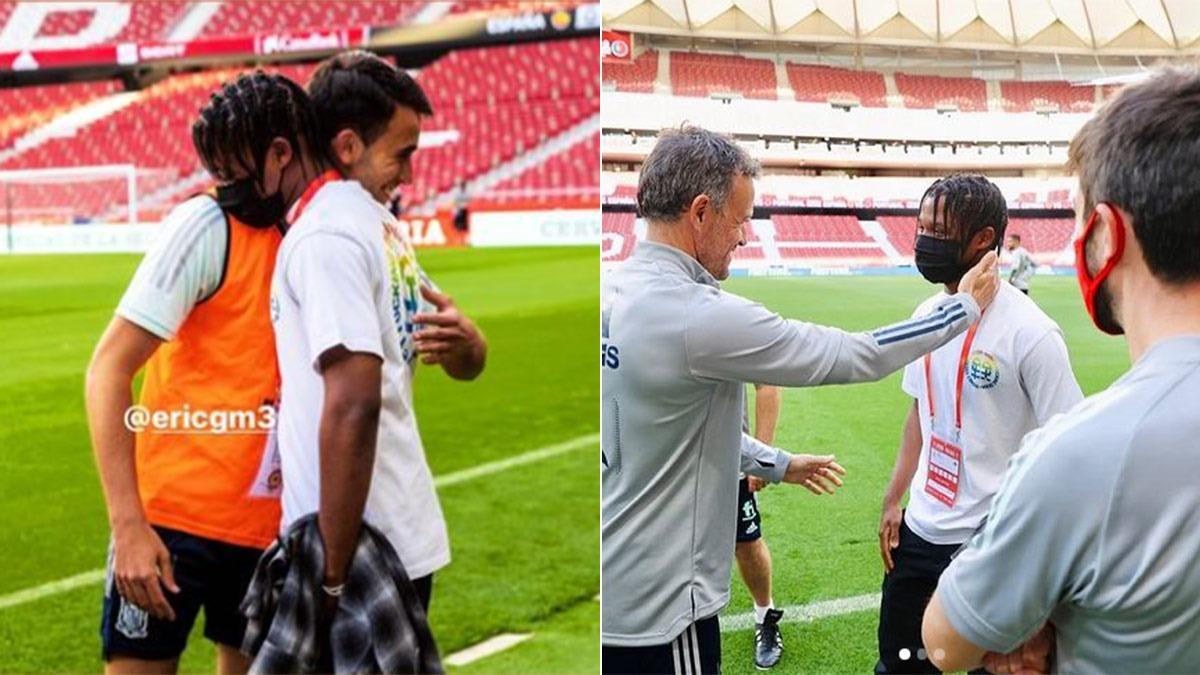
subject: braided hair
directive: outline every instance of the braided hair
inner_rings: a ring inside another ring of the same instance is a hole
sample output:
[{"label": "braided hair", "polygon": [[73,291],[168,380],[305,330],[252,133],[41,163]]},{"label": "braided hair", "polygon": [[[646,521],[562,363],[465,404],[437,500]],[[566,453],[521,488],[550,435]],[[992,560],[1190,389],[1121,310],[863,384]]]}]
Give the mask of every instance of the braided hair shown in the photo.
[{"label": "braided hair", "polygon": [[[939,230],[938,225],[945,224],[958,229],[958,241],[965,248],[975,234],[987,227],[992,227],[995,233],[991,248],[998,248],[1003,240],[1008,222],[1007,206],[1003,195],[998,187],[982,175],[959,173],[940,178],[929,186],[922,197],[921,204],[933,197],[934,230]],[[938,222],[938,203],[942,205],[943,223]]]},{"label": "braided hair", "polygon": [[192,127],[193,144],[204,168],[219,182],[232,182],[235,178],[234,166],[239,166],[251,175],[260,177],[267,151],[274,138],[285,138],[297,155],[305,151],[323,156],[323,145],[318,142],[319,123],[309,99],[303,88],[283,75],[256,70],[239,76],[216,91],[202,108]]}]

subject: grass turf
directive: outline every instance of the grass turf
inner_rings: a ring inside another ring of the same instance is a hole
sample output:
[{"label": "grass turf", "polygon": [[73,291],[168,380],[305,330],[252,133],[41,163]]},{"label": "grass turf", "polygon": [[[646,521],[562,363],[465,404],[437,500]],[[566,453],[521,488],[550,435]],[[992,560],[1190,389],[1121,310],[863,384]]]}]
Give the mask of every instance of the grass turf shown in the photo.
[{"label": "grass turf", "polygon": [[[834,453],[848,472],[845,486],[837,495],[820,497],[791,486],[774,486],[758,494],[764,532],[773,560],[774,602],[780,607],[879,592],[883,572],[876,536],[882,496],[890,476],[904,418],[911,399],[900,390],[898,373],[878,383],[803,389],[785,389],[775,443],[783,448],[816,454]],[[875,278],[733,279],[723,286],[728,290],[757,300],[785,316],[855,330],[869,329],[907,318],[918,303],[935,290],[916,276]],[[786,652],[777,670],[791,673],[872,672],[876,659],[877,609],[782,626]],[[1122,340],[1105,336],[1094,329],[1084,310],[1075,279],[1066,277],[1035,278],[1032,297],[1062,327],[1076,375],[1086,395],[1103,389],[1129,367],[1128,354]],[[754,672],[752,629],[723,634],[723,669],[730,674]],[[732,598],[726,615],[751,611],[752,603],[735,567]]]},{"label": "grass turf", "polygon": [[[0,257],[0,523],[0,596],[103,566],[109,529],[88,438],[82,398],[84,371],[92,349],[139,260],[131,255]],[[445,474],[597,432],[598,375],[592,356],[598,304],[597,249],[568,249],[426,250],[418,254],[426,270],[486,332],[491,346],[486,374],[475,383],[458,383],[429,368],[417,375],[415,404],[433,474]],[[501,632],[535,632],[535,639],[472,667],[527,672],[593,672],[598,669],[599,509],[595,445],[439,490],[451,534],[453,563],[436,576],[431,621],[444,655]],[[98,625],[102,588],[100,583],[0,610],[0,672],[100,671]],[[180,667],[187,672],[213,672],[214,652],[197,625]]]}]

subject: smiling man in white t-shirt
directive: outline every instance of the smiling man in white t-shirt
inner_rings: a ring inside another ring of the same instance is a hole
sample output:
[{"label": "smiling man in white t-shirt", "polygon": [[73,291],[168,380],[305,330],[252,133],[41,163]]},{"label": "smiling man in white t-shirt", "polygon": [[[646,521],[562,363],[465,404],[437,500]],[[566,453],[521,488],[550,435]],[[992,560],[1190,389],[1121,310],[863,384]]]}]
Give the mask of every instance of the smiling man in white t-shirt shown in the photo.
[{"label": "smiling man in white t-shirt", "polygon": [[396,551],[424,606],[429,604],[433,573],[449,562],[448,536],[414,415],[412,381],[418,356],[458,379],[474,379],[484,368],[487,342],[448,297],[433,289],[417,263],[411,243],[384,205],[395,187],[412,181],[411,158],[418,145],[422,116],[433,114],[425,94],[412,78],[370,53],[352,52],[329,58],[318,67],[308,88],[338,168],[310,184],[288,215],[291,228],[278,257],[272,291],[272,314],[282,379],[279,439],[284,483],[282,530],[303,516],[316,512],[325,550],[324,587],[327,607],[335,603],[363,522],[380,531]]},{"label": "smiling man in white t-shirt", "polygon": [[[993,303],[967,332],[905,368],[901,388],[913,398],[891,481],[884,498],[879,538],[885,569],[878,634],[880,655],[876,673],[938,672],[928,659],[921,642],[921,619],[939,578],[960,546],[984,523],[994,494],[1000,487],[1009,458],[1016,452],[1024,435],[1083,400],[1058,326],[1017,288],[1003,283]],[[922,197],[915,248],[915,264],[926,279],[946,288],[920,305],[913,316],[921,316],[956,290],[963,272],[1002,241],[1007,221],[1006,203],[998,187],[980,175],[953,175],[935,182]],[[900,505],[906,488],[910,495],[906,511]]]}]

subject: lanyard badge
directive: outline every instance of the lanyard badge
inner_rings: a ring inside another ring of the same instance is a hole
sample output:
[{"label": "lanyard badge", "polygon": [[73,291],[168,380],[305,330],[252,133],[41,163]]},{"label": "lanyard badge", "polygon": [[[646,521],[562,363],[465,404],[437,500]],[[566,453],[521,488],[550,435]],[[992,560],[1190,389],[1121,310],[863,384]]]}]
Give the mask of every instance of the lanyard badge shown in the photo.
[{"label": "lanyard badge", "polygon": [[963,462],[963,454],[961,445],[962,427],[962,394],[967,362],[979,325],[978,320],[967,332],[959,358],[956,377],[954,426],[951,434],[947,436],[939,432],[936,419],[931,371],[931,356],[927,353],[923,360],[926,383],[927,403],[930,416],[930,450],[927,465],[927,476],[924,489],[926,493],[948,507],[953,507],[958,494]]}]

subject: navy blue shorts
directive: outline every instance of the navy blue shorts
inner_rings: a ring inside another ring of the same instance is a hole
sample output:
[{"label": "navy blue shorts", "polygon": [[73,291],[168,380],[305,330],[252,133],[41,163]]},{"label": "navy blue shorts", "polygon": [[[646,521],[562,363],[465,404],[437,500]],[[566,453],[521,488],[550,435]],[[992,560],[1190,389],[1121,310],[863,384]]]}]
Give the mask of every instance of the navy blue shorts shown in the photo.
[{"label": "navy blue shorts", "polygon": [[180,589],[179,594],[163,590],[176,615],[175,621],[160,620],[123,599],[116,590],[113,574],[113,556],[110,550],[101,624],[102,656],[106,662],[116,655],[149,660],[175,659],[181,655],[200,609],[205,611],[205,637],[218,644],[240,648],[247,622],[238,610],[262,552],[258,549],[233,545],[161,527],[153,526],[171,555],[175,580]]},{"label": "navy blue shorts", "polygon": [[743,476],[739,481],[738,504],[738,515],[736,537],[737,543],[751,542],[761,538],[761,519],[754,493],[750,491],[747,478]]}]

